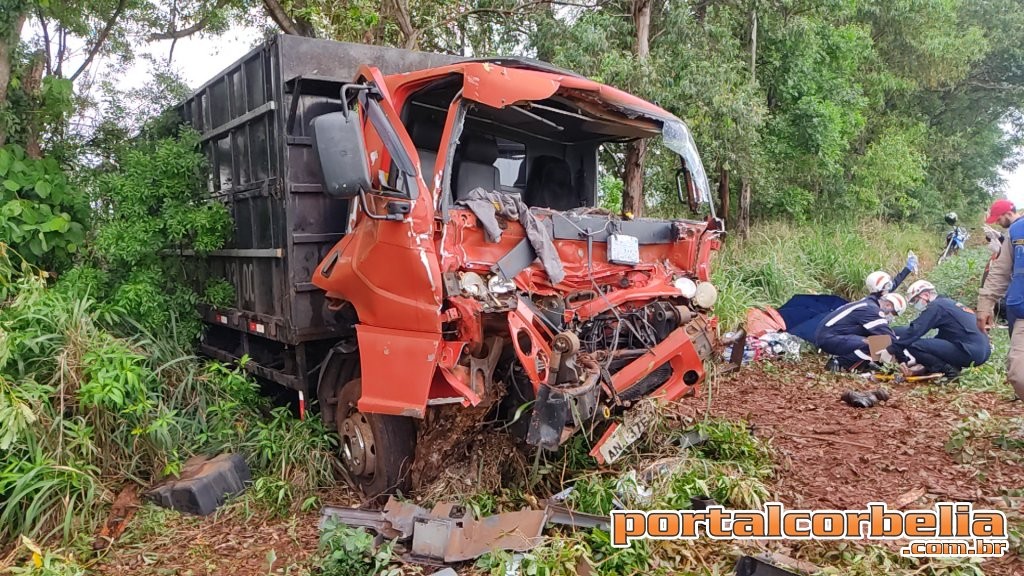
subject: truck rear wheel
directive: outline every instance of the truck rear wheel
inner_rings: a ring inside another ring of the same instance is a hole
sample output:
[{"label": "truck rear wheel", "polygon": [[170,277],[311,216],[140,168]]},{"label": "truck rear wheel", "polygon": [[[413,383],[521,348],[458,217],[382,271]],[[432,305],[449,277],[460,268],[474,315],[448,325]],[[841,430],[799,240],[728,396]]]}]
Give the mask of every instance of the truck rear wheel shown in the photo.
[{"label": "truck rear wheel", "polygon": [[338,397],[335,420],[339,437],[340,460],[351,478],[368,497],[373,498],[399,491],[408,492],[411,465],[414,457],[416,438],[415,426],[411,418],[359,412],[357,404],[361,394],[361,379],[355,378],[343,386]]}]

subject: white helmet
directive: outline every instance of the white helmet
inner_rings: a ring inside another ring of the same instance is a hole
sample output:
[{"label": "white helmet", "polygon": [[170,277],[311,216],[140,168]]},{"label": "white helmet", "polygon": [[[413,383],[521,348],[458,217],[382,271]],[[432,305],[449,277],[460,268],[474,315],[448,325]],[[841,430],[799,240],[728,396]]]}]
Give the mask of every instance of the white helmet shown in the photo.
[{"label": "white helmet", "polygon": [[922,293],[935,290],[935,286],[931,283],[925,280],[918,280],[909,287],[907,294],[909,300],[914,300],[922,294]]},{"label": "white helmet", "polygon": [[888,292],[891,288],[892,280],[890,275],[882,271],[875,271],[867,276],[865,284],[869,293],[873,294],[881,292]]},{"label": "white helmet", "polygon": [[882,298],[892,304],[894,312],[897,316],[902,314],[905,310],[907,305],[907,300],[901,295],[897,293],[887,293]]}]

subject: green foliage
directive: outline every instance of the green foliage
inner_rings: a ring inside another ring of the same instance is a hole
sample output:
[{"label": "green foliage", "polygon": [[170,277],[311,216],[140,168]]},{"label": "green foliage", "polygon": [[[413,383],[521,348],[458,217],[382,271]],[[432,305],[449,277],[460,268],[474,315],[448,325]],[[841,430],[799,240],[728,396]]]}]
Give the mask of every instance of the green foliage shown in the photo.
[{"label": "green foliage", "polygon": [[[811,220],[824,209],[849,215],[935,222],[950,208],[968,216],[981,208],[1000,184],[999,166],[1016,161],[1014,147],[1021,142],[1024,125],[1016,115],[1024,100],[1019,62],[1024,53],[1019,27],[1024,18],[1010,0],[980,3],[960,0],[871,0],[866,2],[726,3],[701,4],[673,3],[652,5],[648,55],[643,61],[637,53],[638,31],[620,4],[607,4],[591,10],[537,13],[528,40],[538,56],[654,101],[689,122],[712,181],[728,174],[734,207],[742,180],[753,183],[753,213],[761,218]],[[660,158],[648,158],[646,194],[651,215],[679,215],[678,204],[658,176]],[[622,153],[602,158],[606,172],[621,177]]]},{"label": "green foliage", "polygon": [[[96,237],[91,256],[95,264],[85,264],[90,268],[99,268],[106,273],[104,279],[90,271],[91,288],[110,296],[110,303],[150,331],[166,331],[169,327],[180,342],[190,342],[198,336],[202,326],[195,308],[200,298],[188,280],[198,265],[195,260],[173,255],[188,249],[201,255],[222,247],[232,229],[232,222],[225,205],[207,201],[203,179],[205,160],[198,148],[198,133],[183,128],[175,138],[142,139],[120,145],[115,152],[117,169],[103,172],[97,178],[97,201],[102,207],[96,215]],[[227,290],[222,283],[212,287],[210,294],[223,302]]]},{"label": "green foliage", "polygon": [[940,293],[969,306],[973,306],[977,303],[978,293],[982,284],[982,277],[991,255],[987,248],[979,247],[965,249],[954,257],[947,259],[928,273],[928,280],[934,284]]},{"label": "green foliage", "polygon": [[72,256],[82,247],[85,237],[84,223],[88,220],[88,206],[81,194],[73,191],[60,167],[51,159],[35,159],[27,157],[23,148],[13,143],[0,148],[0,241],[15,249],[34,264],[51,269],[67,266]]},{"label": "green foliage", "polygon": [[328,486],[334,479],[332,455],[337,447],[336,437],[330,435],[319,418],[311,418],[296,421],[291,415],[288,408],[280,407],[272,411],[269,418],[255,422],[244,446],[246,452],[250,454],[250,463],[258,473],[270,475],[294,487],[304,489]]},{"label": "green foliage", "polygon": [[213,279],[207,283],[205,291],[201,299],[201,301],[211,306],[221,308],[234,306],[236,294],[234,286],[230,283],[221,279]]},{"label": "green foliage", "polygon": [[[110,498],[114,487],[127,481],[141,483],[178,472],[187,457],[230,450],[247,454],[259,482],[253,491],[257,501],[274,510],[290,509],[294,498],[333,481],[334,443],[318,420],[297,421],[284,409],[275,410],[264,420],[265,407],[254,382],[246,376],[241,366],[228,367],[218,363],[200,363],[171,340],[152,336],[136,326],[134,338],[118,337],[110,328],[133,325],[114,307],[101,307],[62,283],[50,289],[38,274],[23,275],[10,261],[11,250],[0,250],[0,284],[11,287],[7,303],[0,310],[0,495],[0,546],[19,534],[68,541],[77,533],[90,532],[104,514],[100,504]],[[95,269],[79,268],[78,279],[100,275]]]},{"label": "green foliage", "polygon": [[363,576],[369,574],[385,576],[397,576],[401,571],[387,569],[392,560],[392,543],[386,543],[380,547],[375,546],[373,535],[361,528],[352,528],[333,520],[329,520],[321,533],[319,551],[322,556],[318,563],[321,576]]},{"label": "green foliage", "polygon": [[71,558],[59,555],[50,550],[44,550],[29,538],[21,537],[21,546],[26,550],[28,557],[21,566],[10,566],[7,572],[13,576],[84,576],[89,572]]},{"label": "green foliage", "polygon": [[[579,573],[579,562],[585,561],[588,551],[586,544],[578,539],[570,538],[554,538],[523,554],[518,563],[518,573],[533,576],[573,576]],[[517,570],[508,570],[517,563],[510,552],[498,551],[486,554],[478,559],[475,566],[493,576],[502,576],[509,573],[517,573]],[[599,572],[610,574],[614,572]]]}]

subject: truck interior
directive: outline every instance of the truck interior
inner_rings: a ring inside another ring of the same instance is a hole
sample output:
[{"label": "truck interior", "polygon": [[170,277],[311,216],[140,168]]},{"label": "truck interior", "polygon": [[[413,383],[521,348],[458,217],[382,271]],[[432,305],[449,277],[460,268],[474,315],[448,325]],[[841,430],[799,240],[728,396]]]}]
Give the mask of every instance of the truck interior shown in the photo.
[{"label": "truck interior", "polygon": [[[451,206],[477,187],[517,195],[529,206],[563,211],[596,205],[598,188],[598,151],[602,144],[660,135],[660,126],[654,121],[632,118],[611,109],[600,110],[602,118],[592,112],[598,106],[584,95],[560,91],[549,99],[512,105],[500,109],[466,100],[467,111],[454,157],[446,205]],[[403,120],[418,151],[425,180],[429,183],[438,161],[443,161],[444,155],[439,149],[449,107],[463,86],[462,76],[454,76],[433,82],[417,91],[406,101],[402,114]]]}]

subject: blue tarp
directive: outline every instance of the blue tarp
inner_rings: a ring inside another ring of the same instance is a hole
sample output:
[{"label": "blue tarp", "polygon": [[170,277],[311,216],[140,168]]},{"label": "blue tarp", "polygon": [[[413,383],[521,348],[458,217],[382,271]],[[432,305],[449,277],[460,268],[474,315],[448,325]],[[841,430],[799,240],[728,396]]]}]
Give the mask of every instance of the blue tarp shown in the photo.
[{"label": "blue tarp", "polygon": [[783,318],[786,324],[786,331],[808,342],[816,345],[813,337],[819,322],[831,312],[848,303],[848,301],[839,296],[831,295],[817,295],[805,294],[794,296],[781,307],[777,309],[779,313]]}]

